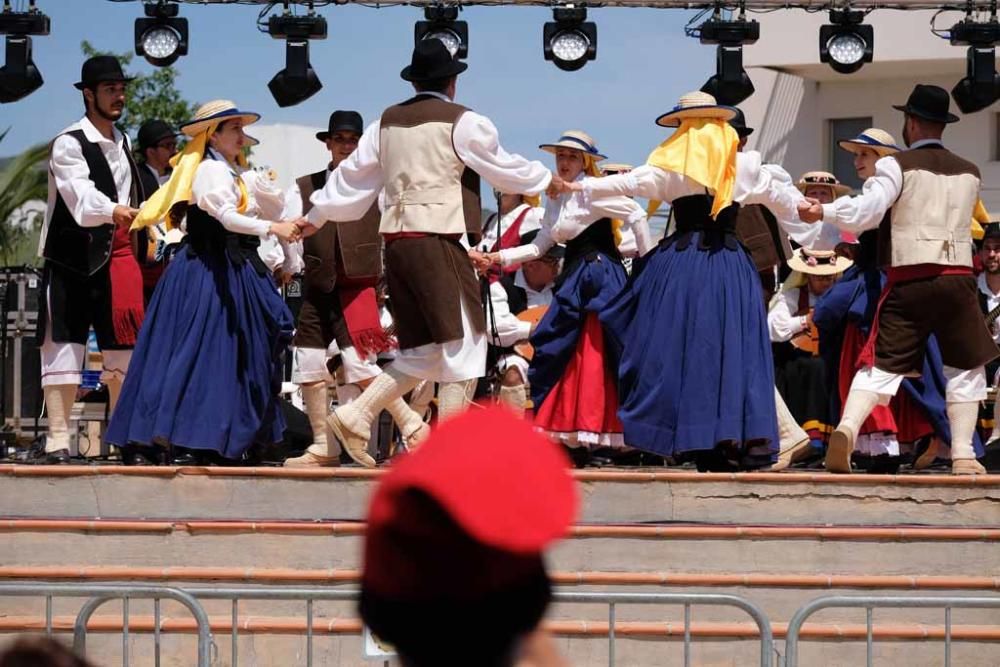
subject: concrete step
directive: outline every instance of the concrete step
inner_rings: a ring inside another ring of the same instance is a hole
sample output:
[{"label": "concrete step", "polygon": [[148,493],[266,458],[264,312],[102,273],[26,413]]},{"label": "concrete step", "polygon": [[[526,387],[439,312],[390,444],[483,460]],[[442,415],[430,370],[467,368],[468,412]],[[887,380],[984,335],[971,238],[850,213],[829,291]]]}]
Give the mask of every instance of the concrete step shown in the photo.
[{"label": "concrete step", "polygon": [[[294,617],[259,616],[238,618],[239,665],[275,665],[306,664],[305,619]],[[684,624],[616,622],[616,665],[682,665]],[[877,665],[936,666],[942,664],[944,626],[894,623],[873,625]],[[756,626],[751,623],[716,623],[694,622],[689,627],[693,664],[738,666],[759,664]],[[835,667],[864,664],[866,628],[863,624],[809,624],[802,627],[801,664]],[[313,664],[347,666],[371,664],[358,659],[361,623],[354,617],[313,619]],[[546,621],[545,628],[554,634],[572,665],[582,667],[608,664],[608,623],[579,620]],[[1000,627],[983,625],[952,625],[952,663],[966,667],[995,667],[1000,647]],[[162,616],[160,620],[164,665],[187,665],[195,653],[194,621],[182,616]],[[118,615],[94,616],[89,625],[88,655],[102,664],[116,664],[121,658],[122,617]],[[130,665],[152,665],[154,618],[135,614],[130,617]],[[232,617],[214,616],[210,618],[220,665],[232,665]],[[0,635],[44,630],[45,619],[37,616],[0,617]],[[56,616],[52,628],[58,633],[72,630],[73,616]],[[786,626],[774,624],[775,639],[784,639]]]},{"label": "concrete step", "polygon": [[[697,522],[708,520],[715,524],[992,526],[1000,524],[1000,476],[900,475],[837,475],[801,473],[706,474],[648,469],[642,470],[575,471],[583,501],[582,523]],[[192,518],[274,520],[362,520],[370,492],[381,471],[350,468],[303,470],[260,468],[77,466],[21,466],[0,464],[0,482],[4,489],[3,517],[51,516],[81,518]]]}]

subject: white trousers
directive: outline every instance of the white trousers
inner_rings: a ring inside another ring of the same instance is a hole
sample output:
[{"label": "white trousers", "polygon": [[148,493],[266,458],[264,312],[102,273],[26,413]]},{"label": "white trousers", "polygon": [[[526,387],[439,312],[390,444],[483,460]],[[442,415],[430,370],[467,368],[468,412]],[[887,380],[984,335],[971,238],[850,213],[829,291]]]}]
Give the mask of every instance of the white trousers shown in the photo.
[{"label": "white trousers", "polygon": [[[987,384],[984,366],[967,370],[944,366],[943,371],[947,381],[945,398],[947,403],[964,403],[984,400],[987,395]],[[873,367],[866,367],[855,374],[851,387],[852,391],[868,391],[879,394],[879,405],[888,405],[891,399],[898,391],[904,375],[892,373]]]}]

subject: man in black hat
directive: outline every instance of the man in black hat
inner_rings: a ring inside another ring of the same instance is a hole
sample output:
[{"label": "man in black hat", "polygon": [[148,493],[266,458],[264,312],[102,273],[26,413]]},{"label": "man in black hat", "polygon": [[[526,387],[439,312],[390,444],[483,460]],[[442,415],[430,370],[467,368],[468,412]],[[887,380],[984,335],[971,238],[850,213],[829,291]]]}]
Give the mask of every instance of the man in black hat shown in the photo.
[{"label": "man in black hat", "polygon": [[414,86],[416,96],[390,108],[363,134],[357,151],[334,171],[323,190],[314,194],[308,222],[321,225],[323,220],[353,220],[367,211],[384,187],[384,204],[379,230],[386,245],[386,277],[400,349],[395,361],[352,404],[337,408],[328,423],[353,458],[370,466],[374,463],[364,450],[372,420],[384,406],[423,380],[439,382],[439,417],[447,418],[467,407],[476,379],[485,372],[486,352],[485,322],[478,281],[461,239],[466,234],[474,245],[481,231],[480,175],[502,192],[536,195],[548,187],[552,174],[540,163],[507,153],[500,145],[496,127],[485,117],[454,103],[458,76],[468,65],[454,58],[438,39],[425,39],[414,48],[411,64],[400,75]]},{"label": "man in black hat", "polygon": [[[177,131],[166,122],[158,119],[145,121],[140,127],[137,136],[139,160],[138,172],[144,194],[147,199],[169,179],[172,169],[169,161],[177,152]],[[140,261],[143,277],[144,302],[148,304],[157,283],[165,267],[165,261],[157,252],[157,245],[163,241],[167,232],[165,224],[161,223],[142,230],[138,234],[137,245],[140,251]]]},{"label": "man in black hat", "polygon": [[885,268],[888,280],[872,332],[861,358],[864,367],[855,375],[839,426],[830,437],[825,466],[833,472],[850,472],[850,457],[859,428],[876,404],[887,404],[906,375],[921,374],[928,336],[937,336],[947,380],[946,394],[947,412],[952,431],[952,472],[956,474],[982,474],[986,470],[977,462],[972,444],[980,401],[986,398],[987,386],[984,365],[998,356],[998,349],[982,320],[972,268],[973,243],[969,224],[979,204],[980,174],[977,166],[947,150],[941,141],[945,127],[959,119],[950,112],[949,93],[935,85],[916,85],[906,105],[893,107],[905,114],[903,138],[910,149],[881,158],[875,165],[875,175],[866,181],[862,195],[841,198],[830,204],[803,206],[800,215],[804,221],[822,220],[857,235],[868,229],[879,228],[879,264]]},{"label": "man in black hat", "polygon": [[143,317],[142,275],[132,252],[128,230],[144,196],[127,138],[114,125],[124,111],[126,86],[130,79],[124,75],[119,61],[111,56],[96,56],[85,61],[77,88],[82,91],[87,115],[66,129],[53,141],[50,154],[47,214],[40,241],[40,251],[45,260],[38,332],[41,347],[42,379],[49,425],[45,449],[47,463],[69,462],[69,415],[81,377],[89,328],[94,328],[105,366],[102,381],[109,389],[109,409],[113,411]]},{"label": "man in black hat", "polygon": [[[979,274],[977,281],[979,302],[988,327],[995,343],[1000,344],[1000,223],[992,222],[983,226],[984,234],[980,243],[979,256],[983,271]],[[1000,362],[995,359],[986,365],[987,381],[996,386],[1000,380]],[[1000,439],[1000,401],[995,401],[993,417],[994,424],[992,432],[987,441],[991,443]]]},{"label": "man in black hat", "polygon": [[[358,221],[326,223],[316,234],[304,240],[305,286],[294,339],[296,364],[292,382],[299,384],[313,433],[313,443],[302,456],[286,460],[285,465],[291,467],[337,466],[339,450],[336,439],[327,433],[329,402],[327,390],[327,349],[335,339],[340,352],[342,380],[338,385],[338,403],[345,406],[381,373],[376,354],[389,350],[391,340],[380,328],[375,289],[382,272],[380,226],[381,213],[375,201]],[[324,187],[332,172],[355,151],[363,131],[362,116],[355,111],[337,110],[330,115],[327,131],[315,135],[330,150],[331,160],[325,170],[298,178],[285,216],[297,219],[311,210],[310,195]],[[427,435],[427,428],[419,415],[408,407],[401,397],[386,406],[396,421],[404,438],[412,445]]]}]

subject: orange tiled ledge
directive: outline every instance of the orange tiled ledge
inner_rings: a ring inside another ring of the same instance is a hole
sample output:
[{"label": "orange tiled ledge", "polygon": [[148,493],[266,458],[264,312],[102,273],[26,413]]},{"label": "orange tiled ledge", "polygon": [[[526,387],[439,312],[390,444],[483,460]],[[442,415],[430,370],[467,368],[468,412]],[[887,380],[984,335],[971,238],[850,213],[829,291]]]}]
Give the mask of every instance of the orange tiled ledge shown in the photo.
[{"label": "orange tiled ledge", "polygon": [[[951,487],[1000,486],[1000,475],[958,476],[938,474],[871,475],[835,475],[819,472],[698,473],[689,471],[629,470],[573,470],[574,477],[582,482],[625,482],[634,483],[657,482],[713,482],[799,484],[842,484],[864,486],[947,486]],[[370,480],[378,477],[385,469],[369,469],[349,467],[314,469],[289,469],[278,467],[135,467],[115,465],[82,465],[52,466],[0,464],[0,474],[19,477],[65,477],[118,475],[167,478],[185,476],[305,479],[321,479]]]},{"label": "orange tiled ledge", "polygon": [[[878,640],[942,640],[945,636],[945,626],[914,623],[882,623],[873,625],[873,637]],[[237,629],[241,633],[305,635],[306,630],[305,618],[248,616],[238,620]],[[684,622],[638,622],[622,621],[615,623],[616,637],[684,638]],[[710,639],[755,639],[758,635],[757,625],[750,623],[691,622],[690,630],[691,637]],[[823,624],[804,624],[800,637],[811,639],[863,640],[866,636],[866,626],[862,624],[837,623]],[[555,634],[563,636],[603,637],[608,635],[608,623],[604,621],[565,620],[545,622],[544,626]],[[1000,627],[993,625],[952,625],[951,639],[966,641],[1000,641]],[[314,634],[360,634],[361,620],[353,618],[314,618],[312,626]],[[0,616],[0,633],[35,632],[45,630],[45,619],[41,616]],[[121,615],[92,617],[87,629],[93,632],[121,632],[123,626]],[[197,626],[192,618],[161,618],[160,628],[162,632],[193,633]],[[132,615],[129,624],[129,632],[151,632],[155,629],[153,616]],[[212,616],[210,622],[213,633],[228,634],[232,631],[232,616]],[[54,616],[52,623],[53,631],[71,632],[75,616]],[[776,639],[787,635],[787,623],[773,623],[772,628]]]},{"label": "orange tiled ledge", "polygon": [[[863,588],[925,590],[1000,590],[1000,577],[978,576],[836,575],[695,573],[641,572],[564,571],[551,573],[552,578],[557,585],[676,586],[711,587],[716,586],[808,588],[834,589],[839,588]],[[359,583],[360,571],[351,569],[302,569],[280,568],[204,567],[181,566],[175,567],[81,566],[0,566],[0,580],[169,581],[221,581],[243,583],[311,583],[322,584]]]},{"label": "orange tiled ledge", "polygon": [[[571,528],[569,535],[576,538],[717,539],[808,539],[833,540],[910,541],[1000,541],[1000,528],[950,528],[878,526],[862,527],[788,526],[617,525],[578,525]],[[204,534],[246,533],[316,535],[363,535],[365,527],[364,521],[246,521],[71,519],[0,519],[0,532],[166,533],[181,532]]]}]

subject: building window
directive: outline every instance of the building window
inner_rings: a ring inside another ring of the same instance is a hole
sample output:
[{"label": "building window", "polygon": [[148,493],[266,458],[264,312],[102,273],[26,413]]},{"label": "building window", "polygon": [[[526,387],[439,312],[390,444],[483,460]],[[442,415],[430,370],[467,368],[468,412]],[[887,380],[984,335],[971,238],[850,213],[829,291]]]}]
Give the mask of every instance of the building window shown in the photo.
[{"label": "building window", "polygon": [[830,171],[843,183],[859,190],[863,181],[857,177],[853,164],[853,155],[837,146],[839,141],[855,137],[868,128],[872,127],[872,117],[867,117],[832,119],[828,120],[829,128],[830,148],[829,153],[831,166]]}]

